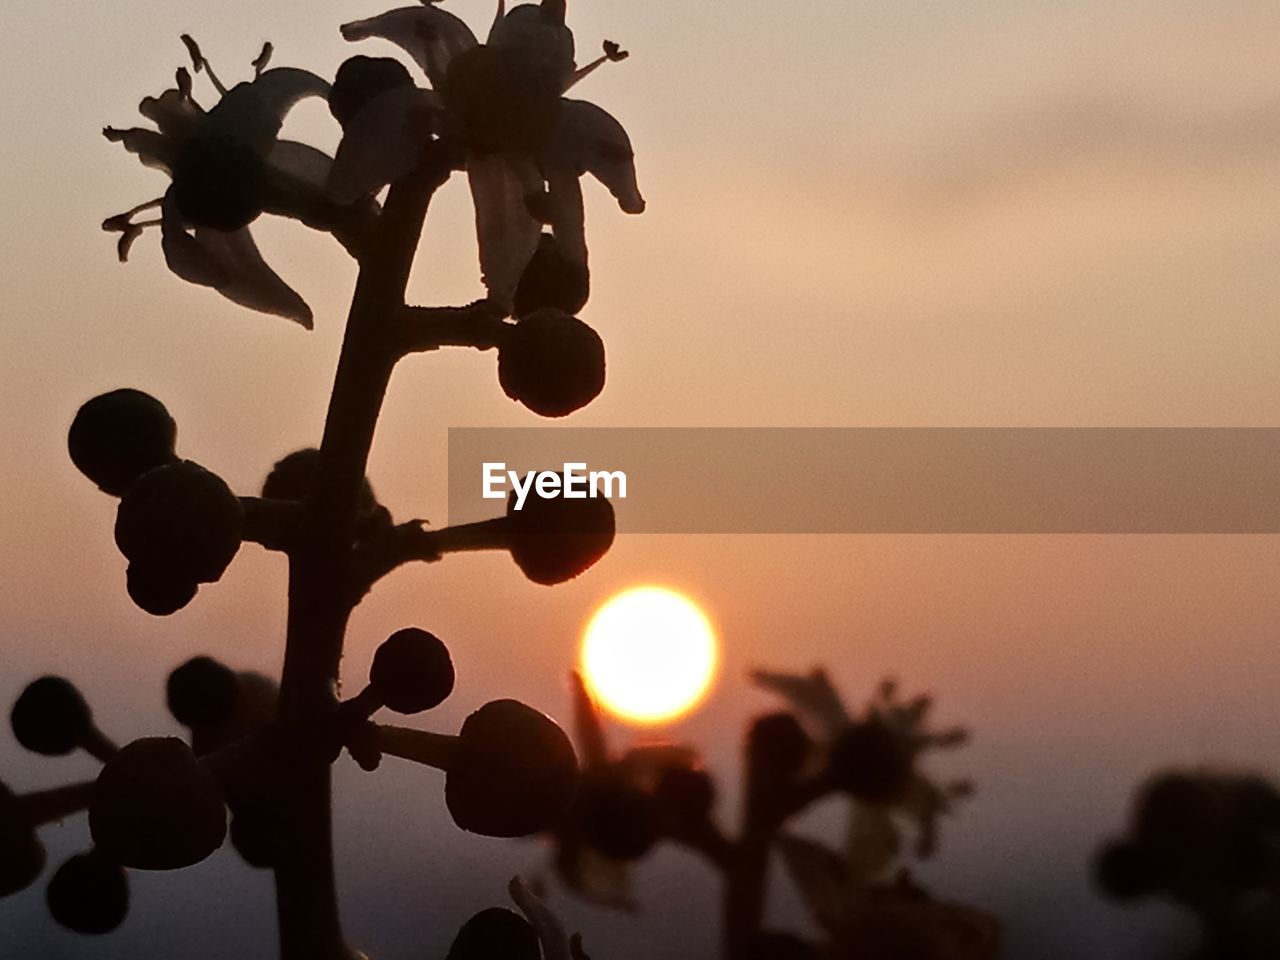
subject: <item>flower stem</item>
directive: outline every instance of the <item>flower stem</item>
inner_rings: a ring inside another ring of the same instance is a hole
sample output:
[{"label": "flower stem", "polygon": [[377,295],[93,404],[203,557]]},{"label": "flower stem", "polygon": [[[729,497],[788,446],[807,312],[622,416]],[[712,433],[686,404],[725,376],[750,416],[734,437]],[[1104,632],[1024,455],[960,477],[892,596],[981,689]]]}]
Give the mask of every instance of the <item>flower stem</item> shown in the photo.
[{"label": "flower stem", "polygon": [[[301,541],[290,554],[289,607],[285,660],[281,683],[280,714],[285,723],[325,724],[337,708],[336,689],[344,636],[352,605],[347,585],[357,518],[357,505],[377,420],[395,359],[386,334],[387,320],[403,307],[406,287],[431,194],[448,177],[448,166],[442,163],[393,185],[372,240],[363,251],[320,450],[319,478]],[[329,764],[320,759],[299,764],[286,792],[275,874],[282,960],[350,960],[352,953],[344,942],[338,911],[333,868]]]}]

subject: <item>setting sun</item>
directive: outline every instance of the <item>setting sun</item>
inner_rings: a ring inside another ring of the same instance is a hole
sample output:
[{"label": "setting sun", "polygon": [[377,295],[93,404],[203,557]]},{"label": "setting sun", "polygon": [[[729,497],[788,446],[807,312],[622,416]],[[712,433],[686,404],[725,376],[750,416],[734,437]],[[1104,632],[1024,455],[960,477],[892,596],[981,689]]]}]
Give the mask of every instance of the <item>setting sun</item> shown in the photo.
[{"label": "setting sun", "polygon": [[705,613],[688,598],[668,588],[649,586],[626,590],[610,599],[594,614],[584,634],[581,660],[584,677],[591,692],[605,708],[625,719],[645,723],[661,722],[687,712],[703,698],[714,676],[717,660],[717,644],[714,631]]}]

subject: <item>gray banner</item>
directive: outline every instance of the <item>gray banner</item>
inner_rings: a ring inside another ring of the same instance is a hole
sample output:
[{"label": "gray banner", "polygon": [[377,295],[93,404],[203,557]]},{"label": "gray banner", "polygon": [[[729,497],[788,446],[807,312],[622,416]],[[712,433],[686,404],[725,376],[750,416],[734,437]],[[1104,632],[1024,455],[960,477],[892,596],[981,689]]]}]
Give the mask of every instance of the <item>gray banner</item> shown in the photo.
[{"label": "gray banner", "polygon": [[[1280,533],[1280,428],[848,428],[564,428],[486,429],[454,428],[449,430],[449,521],[459,523],[498,515],[513,484],[527,484],[526,471],[562,471],[574,463],[574,492],[588,492],[591,472],[609,473],[619,531],[657,533]],[[623,496],[617,473],[626,474]],[[604,476],[595,485],[604,494]]]}]

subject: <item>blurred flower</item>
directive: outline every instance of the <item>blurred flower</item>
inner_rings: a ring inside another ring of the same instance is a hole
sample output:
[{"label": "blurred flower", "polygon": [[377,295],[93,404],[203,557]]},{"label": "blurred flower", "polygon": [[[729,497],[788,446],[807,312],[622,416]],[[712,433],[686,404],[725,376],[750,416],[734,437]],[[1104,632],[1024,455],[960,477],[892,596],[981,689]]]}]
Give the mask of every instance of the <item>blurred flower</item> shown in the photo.
[{"label": "blurred flower", "polygon": [[963,780],[938,784],[920,769],[919,760],[928,750],[958,747],[968,741],[967,731],[961,728],[931,729],[927,723],[933,700],[926,695],[903,701],[894,682],[885,680],[860,716],[851,716],[824,671],[818,668],[807,676],[756,671],[751,675],[754,682],[786,699],[814,738],[815,748],[809,762],[809,773],[818,788],[847,794],[852,801],[849,841],[849,859],[869,879],[885,872],[903,847],[899,821],[909,823],[915,832],[914,855],[928,858],[936,849],[939,818],[951,811],[956,801],[972,795],[972,784]]},{"label": "blurred flower", "polygon": [[1164,896],[1195,913],[1205,929],[1205,956],[1260,960],[1280,955],[1280,789],[1257,775],[1203,770],[1170,770],[1150,778],[1135,794],[1127,835],[1105,844],[1094,862],[1095,878],[1105,894],[1122,902],[1152,895]]},{"label": "blurred flower", "polygon": [[792,835],[783,835],[778,842],[787,869],[827,941],[826,955],[835,960],[987,960],[997,955],[1000,946],[999,923],[989,914],[967,906],[936,901],[903,871],[890,881],[875,882],[855,843],[843,856],[817,842]]},{"label": "blurred flower", "polygon": [[[147,227],[160,226],[165,263],[182,279],[214,289],[232,301],[255,310],[288,318],[310,329],[312,322],[311,308],[263,260],[247,226],[288,192],[319,194],[327,180],[331,159],[318,149],[278,137],[285,116],[301,98],[327,95],[329,84],[309,71],[292,68],[266,69],[269,44],[255,62],[255,79],[227,89],[215,76],[194,41],[183,36],[196,72],[205,72],[221,97],[207,112],[193,98],[190,72],[179,69],[175,88],[140,102],[140,112],[155,128],[105,128],[104,135],[139,157],[143,164],[167,172],[173,181],[164,196],[104,221],[104,230],[120,233],[119,255],[124,262],[132,244]],[[158,218],[139,221],[139,214],[158,208]]]},{"label": "blurred flower", "polygon": [[579,674],[572,674],[576,743],[582,769],[578,795],[565,820],[550,834],[554,844],[553,869],[565,886],[584,898],[601,905],[629,911],[635,909],[630,882],[630,864],[644,856],[666,832],[664,804],[655,795],[665,772],[693,769],[697,754],[689,747],[663,743],[635,745],[617,757],[609,754],[599,714]]},{"label": "blurred flower", "polygon": [[606,41],[602,57],[579,69],[574,62],[574,37],[564,22],[565,0],[520,5],[507,12],[502,0],[485,44],[481,44],[462,20],[434,5],[400,8],[342,26],[343,35],[352,42],[378,36],[403,48],[427,75],[432,90],[396,89],[372,99],[349,125],[336,159],[333,186],[343,196],[369,195],[413,168],[424,128],[460,141],[466,152],[465,164],[475,207],[482,276],[491,298],[510,310],[519,280],[538,246],[542,223],[550,224],[559,248],[572,264],[585,271],[587,256],[580,176],[589,171],[610,190],[626,213],[640,213],[646,207],[637,187],[632,146],[620,123],[599,107],[563,96],[573,85],[603,63],[625,59],[626,52]]}]

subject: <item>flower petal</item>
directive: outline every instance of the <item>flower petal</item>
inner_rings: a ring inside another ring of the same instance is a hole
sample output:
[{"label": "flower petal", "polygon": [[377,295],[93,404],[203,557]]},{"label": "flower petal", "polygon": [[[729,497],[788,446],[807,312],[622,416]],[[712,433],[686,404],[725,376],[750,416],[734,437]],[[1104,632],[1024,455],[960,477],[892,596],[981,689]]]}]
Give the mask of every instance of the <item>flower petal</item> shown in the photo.
[{"label": "flower petal", "polygon": [[819,668],[807,676],[757,671],[751,672],[751,679],[753,683],[773,692],[789,702],[794,710],[816,728],[815,732],[832,741],[850,721],[847,711],[825,671]]},{"label": "flower petal", "polygon": [[147,119],[156,124],[162,134],[168,137],[184,138],[189,135],[195,123],[205,112],[183,91],[175,88],[164,91],[160,97],[148,97],[143,99],[139,106],[139,112]]},{"label": "flower petal", "polygon": [[390,41],[405,50],[426,74],[434,88],[440,89],[452,58],[477,45],[476,37],[467,25],[457,17],[434,6],[398,8],[373,17],[345,24],[340,28],[344,38],[351,42],[377,37]]},{"label": "flower petal", "polygon": [[187,232],[174,201],[167,197],[163,207],[162,247],[168,267],[179,277],[190,282],[215,289],[226,298],[251,309],[293,320],[309,330],[313,324],[312,312],[302,298],[279,277],[263,260],[248,230],[243,229],[227,233],[200,228],[193,235]]},{"label": "flower petal", "polygon": [[550,224],[559,250],[569,261],[585,270],[587,266],[587,248],[585,238],[585,217],[580,178],[572,167],[563,163],[551,163],[544,166],[548,187]]},{"label": "flower petal", "polygon": [[121,129],[108,127],[104,129],[104,135],[109,141],[121,143],[127,151],[137,156],[144,165],[170,173],[177,158],[178,149],[174,141],[156,131],[140,128]]},{"label": "flower petal", "polygon": [[574,718],[574,737],[580,757],[581,766],[585,769],[602,766],[609,760],[604,731],[597,706],[588,692],[582,674],[574,670],[570,676]]},{"label": "flower petal", "polygon": [[571,163],[578,172],[589,172],[609,189],[625,213],[638,214],[645,210],[645,202],[638,189],[634,161],[634,152],[627,134],[619,122],[604,110],[590,103],[566,98],[562,103],[560,122],[551,151],[552,157],[556,162]]},{"label": "flower petal", "polygon": [[345,204],[370,195],[411,172],[420,164],[424,149],[438,125],[440,106],[438,96],[432,91],[402,86],[379,94],[362,107],[348,123],[338,150],[328,182],[329,195],[337,202]]},{"label": "flower petal", "polygon": [[851,893],[844,864],[837,854],[822,844],[793,834],[782,834],[778,839],[778,846],[788,873],[817,924],[830,933],[839,927],[844,920]]},{"label": "flower petal", "polygon": [[528,198],[541,192],[542,182],[535,161],[526,157],[491,153],[468,158],[467,171],[474,202],[482,279],[492,300],[509,311],[520,278],[538,245],[541,226],[529,211]]},{"label": "flower petal", "polygon": [[508,888],[511,898],[535,930],[541,946],[544,960],[571,960],[568,937],[558,917],[529,887],[521,878],[517,877],[511,881]]},{"label": "flower petal", "polygon": [[326,97],[330,88],[328,82],[308,71],[296,68],[273,68],[265,71],[255,80],[238,84],[227,92],[208,115],[200,130],[200,134],[223,135],[234,137],[266,153],[278,133],[288,112],[302,99],[312,96]]},{"label": "flower petal", "polygon": [[517,62],[532,74],[546,80],[559,94],[569,86],[573,75],[575,51],[573,33],[540,6],[526,3],[514,8],[494,23],[486,43]]},{"label": "flower petal", "polygon": [[899,854],[901,846],[901,836],[889,808],[883,805],[854,802],[850,811],[845,844],[845,864],[851,883],[858,887],[865,887],[881,877]]},{"label": "flower petal", "polygon": [[288,140],[278,140],[272,147],[268,157],[268,164],[275,169],[298,181],[322,190],[328,181],[334,160],[322,151],[305,143]]}]

